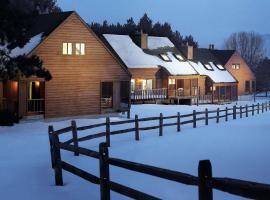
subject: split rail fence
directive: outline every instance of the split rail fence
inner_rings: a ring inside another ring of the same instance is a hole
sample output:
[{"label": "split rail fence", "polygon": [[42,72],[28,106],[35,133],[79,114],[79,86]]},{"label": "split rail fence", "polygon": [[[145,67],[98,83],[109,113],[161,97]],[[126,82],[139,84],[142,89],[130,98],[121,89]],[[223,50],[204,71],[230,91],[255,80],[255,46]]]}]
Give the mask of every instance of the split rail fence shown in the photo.
[{"label": "split rail fence", "polygon": [[[106,122],[77,128],[75,120],[71,122],[71,126],[58,130],[54,131],[53,126],[49,126],[49,135],[51,158],[51,163],[55,173],[55,181],[56,185],[63,185],[63,179],[62,170],[65,170],[92,183],[100,185],[101,200],[106,200],[110,199],[110,190],[128,197],[136,199],[150,200],[155,199],[161,199],[156,197],[120,184],[110,180],[110,166],[114,166],[137,172],[188,185],[198,186],[198,200],[213,200],[213,189],[219,190],[225,192],[239,196],[254,199],[270,199],[270,185],[247,181],[229,178],[218,178],[212,176],[212,169],[211,162],[207,160],[200,161],[198,167],[198,176],[194,176],[189,174],[170,170],[110,157],[108,149],[110,145],[110,137],[113,135],[134,132],[135,140],[140,140],[140,131],[155,129],[159,129],[159,136],[163,136],[163,127],[170,126],[176,126],[178,133],[183,125],[190,124],[195,128],[197,127],[197,122],[203,120],[207,126],[210,119],[215,119],[218,124],[223,117],[226,122],[231,115],[234,120],[238,117],[242,118],[265,112],[270,110],[270,102],[248,106],[244,106],[214,110],[210,111],[207,109],[202,112],[193,111],[192,114],[181,115],[178,113],[174,116],[163,116],[161,113],[159,117],[143,118],[139,119],[136,115],[134,120],[130,120],[114,122],[110,122],[110,118],[106,118]],[[99,161],[100,175],[98,177],[83,170],[62,160],[61,155],[61,150],[73,152],[75,156],[82,155],[98,159]],[[79,142],[90,140],[98,137],[106,137],[106,142],[100,144],[99,151],[90,150],[79,146]],[[78,138],[78,131],[93,129],[98,127],[105,127],[105,131],[103,132]],[[122,124],[129,124],[134,123],[134,128],[111,131],[111,126]],[[158,119],[159,125],[155,126],[140,127],[138,122],[150,121],[154,121]],[[64,142],[60,142],[59,136],[70,132],[72,133],[72,139]],[[163,122],[164,119],[176,119],[176,122],[168,123]],[[182,120],[191,116],[192,120]]]}]

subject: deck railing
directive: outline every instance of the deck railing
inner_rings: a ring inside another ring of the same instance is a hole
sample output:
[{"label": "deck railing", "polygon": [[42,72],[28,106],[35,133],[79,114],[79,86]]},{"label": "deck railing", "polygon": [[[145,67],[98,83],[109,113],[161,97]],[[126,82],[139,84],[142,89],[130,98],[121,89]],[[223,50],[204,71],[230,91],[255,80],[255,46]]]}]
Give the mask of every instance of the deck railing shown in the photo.
[{"label": "deck railing", "polygon": [[166,88],[162,88],[160,89],[155,89],[139,90],[135,90],[131,92],[131,100],[149,100],[166,99],[167,97],[167,90]]},{"label": "deck railing", "polygon": [[27,112],[30,113],[42,113],[44,112],[45,104],[44,105],[45,100],[43,99],[29,99],[27,105]]}]

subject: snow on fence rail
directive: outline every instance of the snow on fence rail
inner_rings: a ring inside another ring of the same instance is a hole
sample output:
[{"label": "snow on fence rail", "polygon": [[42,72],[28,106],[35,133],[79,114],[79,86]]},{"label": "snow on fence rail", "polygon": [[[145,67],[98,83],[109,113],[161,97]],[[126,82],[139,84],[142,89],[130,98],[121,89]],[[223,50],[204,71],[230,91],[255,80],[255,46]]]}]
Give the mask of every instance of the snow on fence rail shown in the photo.
[{"label": "snow on fence rail", "polygon": [[[181,125],[188,124],[192,124],[195,129],[198,121],[204,120],[207,126],[210,119],[215,119],[218,124],[223,117],[227,121],[229,116],[236,120],[238,114],[242,118],[244,114],[247,118],[250,112],[253,117],[253,115],[270,110],[270,102],[254,105],[241,107],[226,108],[222,110],[218,108],[217,110],[198,112],[194,111],[190,114],[181,115],[178,113],[174,116],[163,116],[161,113],[159,117],[141,118],[136,115],[134,120],[130,120],[115,122],[110,122],[110,118],[106,118],[106,123],[95,124],[89,126],[77,127],[75,121],[72,121],[71,126],[55,131],[51,125],[48,131],[49,135],[51,159],[51,163],[55,173],[55,181],[56,185],[63,185],[63,181],[62,170],[65,170],[92,183],[100,185],[101,200],[110,200],[110,190],[131,198],[138,199],[155,200],[159,198],[153,196],[114,182],[110,180],[110,174],[109,167],[110,165],[141,173],[146,174],[176,182],[188,185],[198,186],[199,200],[213,200],[213,189],[215,189],[243,197],[255,199],[270,199],[270,185],[240,180],[237,179],[212,177],[212,169],[211,162],[207,160],[200,161],[198,167],[198,177],[188,174],[129,161],[116,158],[109,157],[109,153],[108,148],[110,144],[110,135],[119,134],[135,131],[135,139],[139,141],[139,131],[154,129],[159,129],[159,136],[163,136],[163,126],[176,126],[179,133],[181,130]],[[100,170],[100,177],[93,175],[66,162],[61,159],[61,149],[72,152],[77,156],[82,155],[98,159]],[[79,142],[88,140],[106,136],[106,143],[101,143],[99,147],[99,152],[87,149],[79,146]],[[78,131],[91,129],[105,126],[106,131],[101,133],[78,138]],[[110,131],[111,126],[122,124],[129,124],[134,122],[134,128],[114,131]],[[158,120],[160,125],[140,128],[139,122],[149,121]],[[65,142],[60,142],[59,135],[72,131],[72,139]],[[163,123],[163,119],[176,119],[175,123]],[[192,117],[192,120],[180,121],[184,118]],[[216,114],[210,117],[209,114]]]}]

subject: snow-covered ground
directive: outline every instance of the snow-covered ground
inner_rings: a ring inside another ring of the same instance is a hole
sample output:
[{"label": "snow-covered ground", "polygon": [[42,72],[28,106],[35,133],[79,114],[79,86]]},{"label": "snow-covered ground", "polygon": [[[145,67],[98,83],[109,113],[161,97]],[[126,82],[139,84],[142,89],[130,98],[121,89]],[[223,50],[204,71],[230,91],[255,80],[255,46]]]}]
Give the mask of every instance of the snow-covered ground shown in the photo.
[{"label": "snow-covered ground", "polygon": [[[269,126],[270,112],[251,117],[225,122],[222,119],[220,125],[211,120],[209,126],[199,125],[195,130],[190,126],[183,126],[180,133],[176,132],[176,127],[165,127],[163,137],[158,137],[158,130],[145,131],[141,133],[140,141],[134,141],[134,133],[112,136],[111,141],[110,156],[147,164],[197,175],[198,160],[210,159],[213,166],[213,176],[218,177],[228,177],[260,182],[270,184],[270,166],[269,155],[270,147],[269,143],[270,137]],[[61,199],[69,200],[80,199],[99,199],[99,186],[87,182],[67,172],[63,174],[65,187],[54,187],[54,175],[50,165],[50,160],[47,130],[51,124],[57,129],[70,125],[70,121],[48,122],[21,123],[13,127],[0,127],[0,183],[1,199],[25,199],[29,200],[44,199],[56,200]],[[197,187],[184,185],[114,167],[111,167],[111,180],[126,185],[164,199],[197,199]],[[165,116],[178,113],[189,113],[193,110],[216,109],[217,105],[192,106],[160,105],[137,105],[132,107],[132,116],[138,113],[139,117],[158,116],[161,111]],[[98,176],[98,161],[84,156],[75,157],[69,152],[62,152],[62,159]],[[79,145],[92,149],[97,150],[99,142],[104,141],[104,137],[88,142],[84,142]],[[215,191],[214,199],[242,199],[225,193]],[[77,119],[78,126],[105,121],[103,119]],[[127,198],[112,192],[112,199],[127,199]],[[93,133],[92,130],[79,133],[83,135]],[[124,120],[123,116],[111,120]],[[232,107],[233,104],[220,106],[221,107]],[[252,103],[242,101],[240,104]],[[97,133],[102,129],[96,129]]]}]

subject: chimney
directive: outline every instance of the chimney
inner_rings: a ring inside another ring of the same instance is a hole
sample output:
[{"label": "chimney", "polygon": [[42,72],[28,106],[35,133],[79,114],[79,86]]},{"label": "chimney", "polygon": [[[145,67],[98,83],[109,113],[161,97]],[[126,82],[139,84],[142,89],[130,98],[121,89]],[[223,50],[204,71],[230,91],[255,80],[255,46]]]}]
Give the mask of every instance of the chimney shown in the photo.
[{"label": "chimney", "polygon": [[141,31],[140,38],[140,47],[143,49],[148,49],[148,34],[144,33],[142,32],[144,31]]},{"label": "chimney", "polygon": [[209,44],[209,48],[210,50],[214,50],[214,44]]},{"label": "chimney", "polygon": [[143,32],[142,30],[138,31],[138,29],[135,33],[130,35],[130,36],[135,44],[139,46],[140,48],[144,49],[148,49],[148,34],[144,33]]},{"label": "chimney", "polygon": [[188,60],[192,60],[193,58],[193,46],[189,45],[188,41],[187,43],[187,58]]}]

